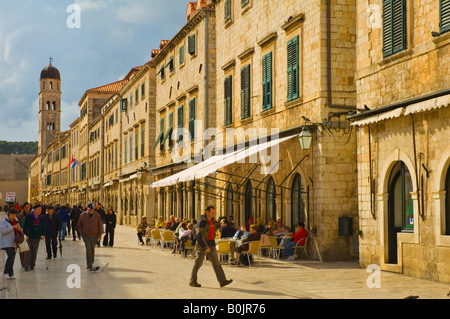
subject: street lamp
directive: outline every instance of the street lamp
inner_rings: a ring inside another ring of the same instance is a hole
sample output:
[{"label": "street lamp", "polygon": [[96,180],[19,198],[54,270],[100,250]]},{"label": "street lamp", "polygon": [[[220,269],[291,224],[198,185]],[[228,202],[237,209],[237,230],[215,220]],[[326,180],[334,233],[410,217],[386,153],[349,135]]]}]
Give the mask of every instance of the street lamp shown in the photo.
[{"label": "street lamp", "polygon": [[309,150],[311,145],[312,139],[312,135],[310,131],[307,126],[304,126],[299,136],[298,135],[300,145],[302,150]]}]

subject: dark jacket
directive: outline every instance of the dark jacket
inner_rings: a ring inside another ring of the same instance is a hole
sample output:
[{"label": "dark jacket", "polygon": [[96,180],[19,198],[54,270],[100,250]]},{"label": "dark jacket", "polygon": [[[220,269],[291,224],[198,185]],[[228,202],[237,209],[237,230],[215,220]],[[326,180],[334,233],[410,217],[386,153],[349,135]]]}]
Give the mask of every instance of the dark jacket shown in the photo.
[{"label": "dark jacket", "polygon": [[31,239],[40,239],[42,235],[43,237],[45,234],[45,227],[44,218],[43,220],[44,215],[40,214],[38,218],[36,220],[34,213],[35,212],[32,212],[25,217],[23,227],[24,234],[30,238]]},{"label": "dark jacket", "polygon": [[116,227],[116,214],[114,213],[112,214],[106,214],[105,217],[105,227],[109,229],[112,229]]},{"label": "dark jacket", "polygon": [[221,236],[222,240],[224,238],[233,237],[235,235],[236,231],[234,228],[235,227],[228,226],[221,228]]},{"label": "dark jacket", "polygon": [[45,236],[48,237],[56,237],[61,229],[61,219],[59,215],[54,213],[51,218],[49,214],[44,215],[43,220],[44,218],[45,228]]},{"label": "dark jacket", "polygon": [[194,229],[195,229],[196,238],[196,242],[195,246],[197,251],[200,251],[205,250],[209,247],[211,248],[215,247],[215,243],[211,243],[208,245],[207,241],[210,225],[208,221],[207,220],[206,215],[202,215],[200,220],[198,222]]},{"label": "dark jacket", "polygon": [[70,215],[70,219],[73,223],[77,224],[81,214],[80,208],[79,210],[78,207],[74,207],[71,212]]},{"label": "dark jacket", "polygon": [[60,217],[61,223],[67,223],[70,217],[69,218],[69,214],[68,212],[65,208],[61,208],[57,213]]}]

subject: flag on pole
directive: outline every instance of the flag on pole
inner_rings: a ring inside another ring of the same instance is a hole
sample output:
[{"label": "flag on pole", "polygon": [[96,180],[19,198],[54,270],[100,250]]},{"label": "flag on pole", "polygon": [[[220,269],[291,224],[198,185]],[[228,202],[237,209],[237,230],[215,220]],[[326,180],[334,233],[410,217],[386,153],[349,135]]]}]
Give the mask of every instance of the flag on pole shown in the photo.
[{"label": "flag on pole", "polygon": [[68,166],[74,168],[76,168],[74,167],[78,164],[79,165],[78,161],[75,159],[73,155],[72,154],[72,158]]}]

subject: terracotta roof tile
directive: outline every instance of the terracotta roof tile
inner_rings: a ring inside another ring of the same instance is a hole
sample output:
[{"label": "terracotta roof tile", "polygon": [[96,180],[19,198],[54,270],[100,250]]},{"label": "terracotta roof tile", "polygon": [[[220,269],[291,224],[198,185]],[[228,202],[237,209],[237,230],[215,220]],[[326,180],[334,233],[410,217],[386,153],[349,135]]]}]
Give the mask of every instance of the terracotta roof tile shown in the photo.
[{"label": "terracotta roof tile", "polygon": [[90,89],[86,91],[86,93],[101,92],[108,92],[112,93],[119,92],[121,88],[125,86],[128,81],[128,79],[124,79],[122,80],[105,85]]}]

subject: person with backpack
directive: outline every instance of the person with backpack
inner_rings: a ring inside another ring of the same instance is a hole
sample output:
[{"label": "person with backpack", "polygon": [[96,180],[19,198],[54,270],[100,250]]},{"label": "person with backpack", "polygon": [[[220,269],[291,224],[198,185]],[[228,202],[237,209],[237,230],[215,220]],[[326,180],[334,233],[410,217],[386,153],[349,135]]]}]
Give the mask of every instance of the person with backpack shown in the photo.
[{"label": "person with backpack", "polygon": [[193,287],[202,287],[197,281],[197,275],[199,270],[203,264],[205,257],[208,257],[212,264],[218,281],[221,287],[228,285],[232,282],[233,279],[227,280],[225,274],[219,261],[218,255],[216,250],[214,218],[215,210],[214,206],[208,206],[205,211],[205,213],[195,227],[196,235],[196,242],[195,246],[197,251],[197,256],[191,275],[190,283],[189,285]]}]

